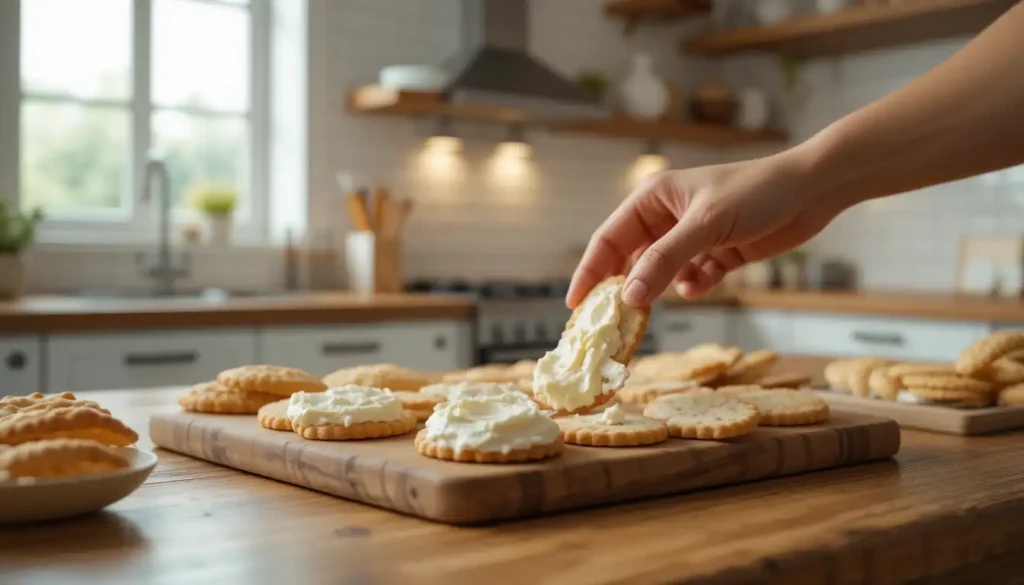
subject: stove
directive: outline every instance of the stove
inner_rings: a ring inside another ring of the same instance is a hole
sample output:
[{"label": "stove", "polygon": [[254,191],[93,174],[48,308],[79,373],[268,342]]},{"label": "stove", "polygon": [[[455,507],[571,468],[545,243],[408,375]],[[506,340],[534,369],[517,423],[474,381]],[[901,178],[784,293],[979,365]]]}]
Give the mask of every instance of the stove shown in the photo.
[{"label": "stove", "polygon": [[[438,280],[413,280],[406,288],[411,292],[465,295],[473,298],[477,306],[477,320],[475,325],[476,361],[478,365],[493,363],[510,363],[523,359],[538,359],[555,347],[571,312],[565,307],[564,300],[568,290],[569,280],[558,280],[534,282],[520,281],[490,281]],[[653,354],[657,349],[656,340],[649,330],[637,354]]]}]

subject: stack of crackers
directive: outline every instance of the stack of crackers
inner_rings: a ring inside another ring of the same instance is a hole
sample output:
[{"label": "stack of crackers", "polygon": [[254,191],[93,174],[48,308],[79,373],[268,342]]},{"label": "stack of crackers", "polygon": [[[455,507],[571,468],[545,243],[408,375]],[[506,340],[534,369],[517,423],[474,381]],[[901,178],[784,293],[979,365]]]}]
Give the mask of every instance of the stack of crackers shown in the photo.
[{"label": "stack of crackers", "polygon": [[995,403],[1002,405],[1024,405],[1024,334],[1014,331],[997,331],[973,343],[962,350],[955,363],[905,363],[872,356],[835,360],[827,365],[824,372],[826,380],[833,389],[867,398],[963,408],[975,408],[991,406]]},{"label": "stack of crackers", "polygon": [[326,390],[327,386],[323,381],[300,369],[268,365],[249,365],[224,370],[217,375],[215,380],[194,385],[185,392],[178,400],[179,405],[187,411],[216,414],[255,414],[264,405],[286,398],[299,391],[318,392]]},{"label": "stack of crackers", "polygon": [[74,394],[66,392],[48,396],[38,393],[20,397],[8,396],[0,399],[0,481],[29,481],[37,479],[79,476],[114,471],[128,467],[129,463],[114,447],[132,446],[138,439],[138,435],[129,427],[95,402],[77,399]]}]

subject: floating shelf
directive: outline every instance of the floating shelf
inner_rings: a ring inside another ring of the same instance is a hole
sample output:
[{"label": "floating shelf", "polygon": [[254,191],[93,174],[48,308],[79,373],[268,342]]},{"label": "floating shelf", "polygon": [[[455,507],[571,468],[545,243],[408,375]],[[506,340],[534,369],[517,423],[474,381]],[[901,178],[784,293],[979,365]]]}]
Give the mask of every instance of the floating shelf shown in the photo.
[{"label": "floating shelf", "polygon": [[710,12],[712,5],[712,0],[614,0],[604,5],[605,14],[613,18],[624,20],[626,24],[626,32],[630,31],[640,22],[661,22],[672,21],[706,14]]},{"label": "floating shelf", "polygon": [[798,17],[770,26],[716,31],[684,41],[682,47],[688,53],[710,56],[756,51],[781,53],[795,56],[808,57],[859,51],[979,32],[1015,4],[1017,0],[901,0],[886,4],[851,7],[835,14]]},{"label": "floating shelf", "polygon": [[[597,136],[606,138],[652,140],[663,142],[681,142],[702,144],[719,147],[770,142],[786,141],[786,134],[778,132],[751,132],[723,126],[675,121],[660,121],[650,122],[618,116],[603,120],[568,120],[551,123],[547,121],[541,124],[554,133]],[[347,110],[352,114],[409,117],[445,117],[503,124],[531,122],[522,111],[511,108],[445,103],[440,94],[429,92],[414,92],[390,90],[376,85],[369,85],[350,92],[347,101]]]},{"label": "floating shelf", "polygon": [[623,117],[615,117],[607,120],[569,122],[553,126],[552,131],[569,134],[593,135],[609,138],[653,140],[663,142],[671,142],[696,143],[719,147],[730,147],[761,143],[784,142],[789,138],[785,133],[773,131],[751,132],[725,126],[678,121],[646,121]]}]

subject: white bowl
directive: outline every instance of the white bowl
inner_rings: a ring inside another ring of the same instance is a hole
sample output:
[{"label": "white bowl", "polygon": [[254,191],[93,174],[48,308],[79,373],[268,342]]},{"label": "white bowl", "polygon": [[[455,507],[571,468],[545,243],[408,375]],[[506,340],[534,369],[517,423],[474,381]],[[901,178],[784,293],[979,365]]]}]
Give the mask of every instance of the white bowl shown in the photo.
[{"label": "white bowl", "polygon": [[133,492],[145,481],[157,464],[157,457],[153,453],[132,448],[118,448],[119,452],[129,461],[129,467],[114,472],[73,477],[35,480],[30,483],[20,483],[13,481],[0,481],[0,524],[18,522],[49,520],[74,516],[101,509],[120,500]]},{"label": "white bowl", "polygon": [[393,65],[382,68],[379,75],[380,85],[391,89],[417,91],[439,91],[443,90],[448,80],[448,75],[442,70],[436,67],[421,65]]}]

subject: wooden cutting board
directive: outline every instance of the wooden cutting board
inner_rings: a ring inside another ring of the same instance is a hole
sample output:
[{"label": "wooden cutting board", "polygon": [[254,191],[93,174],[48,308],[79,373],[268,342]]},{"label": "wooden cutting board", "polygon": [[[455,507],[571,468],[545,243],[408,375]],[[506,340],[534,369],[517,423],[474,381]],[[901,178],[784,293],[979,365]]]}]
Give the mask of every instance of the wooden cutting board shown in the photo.
[{"label": "wooden cutting board", "polygon": [[904,427],[958,435],[982,435],[1024,427],[1024,407],[1001,406],[977,409],[959,409],[940,406],[907,404],[891,401],[870,399],[830,390],[818,390],[818,394],[829,403],[831,407],[848,411],[891,418]]},{"label": "wooden cutting board", "polygon": [[673,439],[654,447],[618,449],[568,446],[560,457],[531,464],[489,465],[444,462],[419,455],[413,445],[414,434],[374,441],[327,442],[306,440],[290,432],[271,431],[260,427],[255,417],[184,413],[156,414],[150,420],[150,438],[158,446],[204,460],[387,509],[449,524],[471,524],[541,515],[569,509],[605,504],[885,459],[899,451],[899,426],[891,420],[857,414],[835,413],[828,424],[803,427],[780,428],[762,427],[746,437],[720,442]]}]

